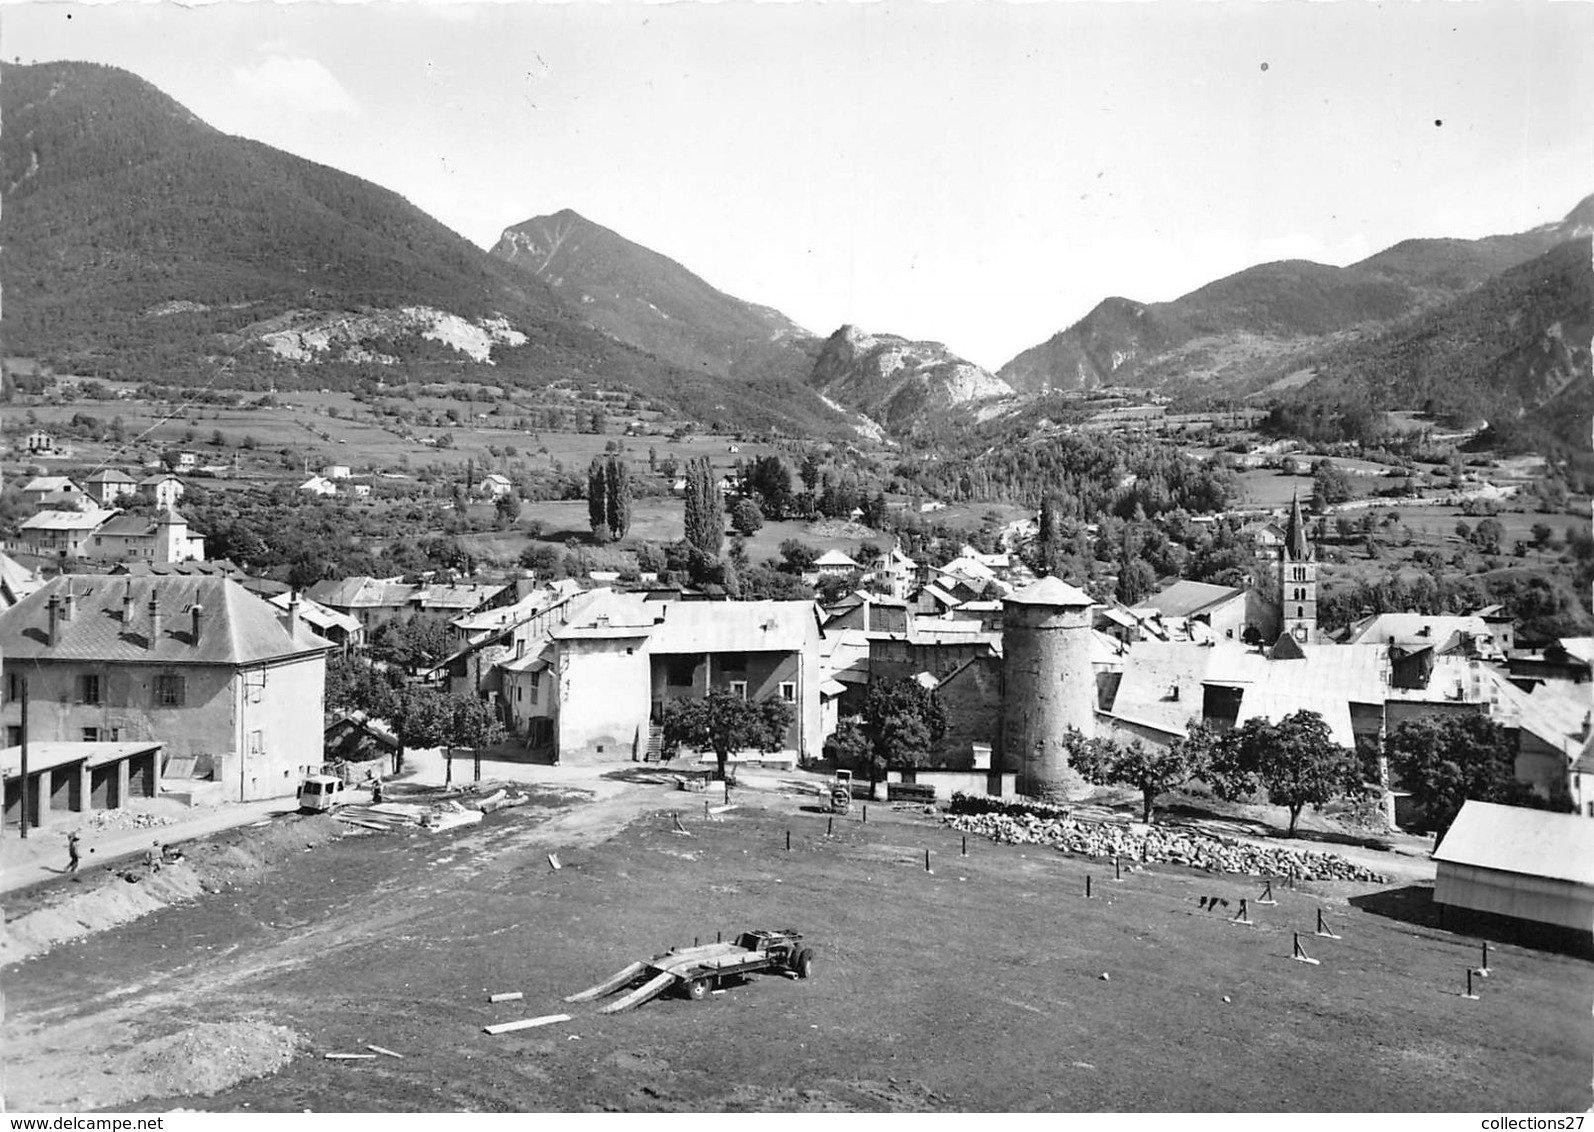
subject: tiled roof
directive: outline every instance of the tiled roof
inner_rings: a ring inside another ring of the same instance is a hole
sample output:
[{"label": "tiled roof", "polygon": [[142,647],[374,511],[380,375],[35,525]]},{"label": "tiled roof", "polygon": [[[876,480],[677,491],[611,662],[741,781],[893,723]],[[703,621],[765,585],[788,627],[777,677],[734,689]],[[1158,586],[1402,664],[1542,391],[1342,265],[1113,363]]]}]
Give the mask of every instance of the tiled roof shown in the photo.
[{"label": "tiled roof", "polygon": [[[20,660],[52,660],[174,664],[248,664],[324,651],[332,645],[302,626],[298,637],[290,637],[273,607],[228,579],[209,577],[66,576],[57,578],[0,615],[0,656],[8,663]],[[71,592],[75,599],[71,619],[58,618],[56,644],[48,644],[48,600]],[[163,621],[159,638],[150,642],[150,598],[157,598]],[[199,641],[193,639],[193,606],[204,606]],[[124,597],[132,595],[130,619],[123,624]]]},{"label": "tiled roof", "polygon": [[1594,821],[1582,816],[1468,800],[1434,853],[1433,860],[1530,876],[1569,881],[1582,886],[1594,886]]},{"label": "tiled roof", "polygon": [[831,549],[814,561],[816,566],[842,566],[855,567],[859,564],[848,555],[838,549]]},{"label": "tiled roof", "polygon": [[455,609],[464,612],[473,611],[503,592],[507,587],[503,585],[473,584],[454,585],[442,584],[429,584],[419,588],[414,599],[421,609]]},{"label": "tiled roof", "polygon": [[1168,617],[1186,617],[1193,616],[1231,600],[1244,597],[1245,590],[1234,587],[1218,585],[1189,580],[1180,580],[1138,603],[1136,610],[1154,610]]},{"label": "tiled roof", "polygon": [[1203,713],[1203,679],[1212,649],[1195,643],[1147,641],[1134,646],[1125,657],[1124,672],[1111,713],[1115,717],[1178,735],[1184,735],[1192,718],[1199,719]]},{"label": "tiled roof", "polygon": [[99,527],[96,533],[100,535],[125,536],[152,536],[157,532],[159,525],[154,516],[133,514],[117,514]]},{"label": "tiled roof", "polygon": [[[551,635],[557,640],[634,638],[648,636],[653,630],[660,612],[660,605],[647,603],[643,594],[616,591],[608,587],[587,592],[578,609],[574,609],[568,622]],[[685,603],[690,604],[720,605],[725,603]]]},{"label": "tiled roof", "polygon": [[21,491],[30,492],[78,491],[77,485],[73,483],[69,477],[61,476],[39,476],[32,479],[22,487]]},{"label": "tiled roof", "polygon": [[796,651],[818,641],[820,636],[816,605],[810,601],[757,601],[753,602],[679,602],[666,607],[664,622],[653,630],[650,647],[653,653]]},{"label": "tiled roof", "polygon": [[111,513],[103,510],[73,511],[45,510],[32,516],[19,525],[22,530],[76,530],[91,531],[99,527]]},{"label": "tiled roof", "polygon": [[1011,595],[1005,601],[1016,604],[1028,604],[1067,607],[1087,607],[1095,603],[1091,597],[1079,589],[1054,576],[1048,576]]},{"label": "tiled roof", "polygon": [[317,583],[306,592],[306,596],[326,606],[339,609],[360,608],[391,608],[406,606],[420,587],[405,583],[380,580],[369,577],[358,576],[339,580],[326,580]]},{"label": "tiled roof", "polygon": [[118,469],[108,468],[96,472],[86,478],[85,483],[136,483],[133,477]]},{"label": "tiled roof", "polygon": [[[301,597],[297,603],[299,615],[313,627],[319,630],[330,628],[338,628],[348,632],[359,631],[361,624],[358,619],[329,608],[309,599]],[[290,592],[285,592],[265,600],[274,607],[287,611],[293,596]]]},{"label": "tiled roof", "polygon": [[1470,634],[1482,645],[1493,641],[1493,631],[1483,619],[1475,615],[1428,615],[1416,613],[1389,612],[1377,615],[1354,627],[1346,643],[1398,644],[1403,646],[1426,645],[1441,646],[1458,633]]}]

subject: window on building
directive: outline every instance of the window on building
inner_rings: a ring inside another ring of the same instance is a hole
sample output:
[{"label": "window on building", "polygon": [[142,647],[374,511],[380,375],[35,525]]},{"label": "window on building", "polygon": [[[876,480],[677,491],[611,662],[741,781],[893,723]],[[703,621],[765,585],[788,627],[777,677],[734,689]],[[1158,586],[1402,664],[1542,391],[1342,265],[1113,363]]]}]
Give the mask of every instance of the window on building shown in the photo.
[{"label": "window on building", "polygon": [[248,752],[250,756],[259,757],[263,752],[264,747],[263,740],[263,730],[253,730],[249,733],[248,746]]},{"label": "window on building", "polygon": [[733,680],[729,682],[730,694],[745,700],[747,697],[747,682],[744,680]]},{"label": "window on building", "polygon": [[161,707],[183,706],[185,689],[183,675],[163,673],[155,676],[153,685],[155,705]]},{"label": "window on building", "polygon": [[80,704],[100,704],[102,700],[101,677],[97,674],[85,674],[77,676],[77,699]]},{"label": "window on building", "polygon": [[21,699],[21,679],[15,672],[5,674],[4,689],[6,701],[15,701]]},{"label": "window on building", "polygon": [[717,658],[721,671],[728,673],[740,673],[745,672],[747,665],[747,658],[745,653],[726,653]]},{"label": "window on building", "polygon": [[6,725],[6,743],[8,747],[13,747],[20,746],[22,738],[22,730],[20,725]]},{"label": "window on building", "polygon": [[81,729],[82,741],[87,742],[101,742],[100,729],[96,727],[85,727]]},{"label": "window on building", "polygon": [[782,701],[789,703],[795,702],[795,682],[782,682],[779,686],[780,697]]},{"label": "window on building", "polygon": [[1297,618],[1304,618],[1304,608],[1298,605],[1297,612]]}]

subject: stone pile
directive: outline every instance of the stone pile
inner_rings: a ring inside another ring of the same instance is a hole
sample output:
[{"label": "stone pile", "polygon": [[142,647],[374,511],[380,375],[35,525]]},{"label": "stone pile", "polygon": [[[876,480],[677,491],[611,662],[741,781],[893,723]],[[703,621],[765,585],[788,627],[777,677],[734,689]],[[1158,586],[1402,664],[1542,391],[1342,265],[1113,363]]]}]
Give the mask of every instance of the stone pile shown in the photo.
[{"label": "stone pile", "polygon": [[153,828],[173,824],[174,819],[166,816],[120,809],[98,811],[87,819],[87,824],[97,830],[130,829]]},{"label": "stone pile", "polygon": [[959,831],[978,834],[1004,843],[1049,845],[1060,850],[1096,857],[1174,864],[1213,872],[1285,877],[1292,871],[1299,880],[1340,880],[1376,883],[1386,882],[1388,877],[1332,853],[1283,849],[1182,830],[1151,827],[1142,833],[1118,823],[1097,823],[1031,814],[1013,815],[986,813],[950,816],[947,823]]}]

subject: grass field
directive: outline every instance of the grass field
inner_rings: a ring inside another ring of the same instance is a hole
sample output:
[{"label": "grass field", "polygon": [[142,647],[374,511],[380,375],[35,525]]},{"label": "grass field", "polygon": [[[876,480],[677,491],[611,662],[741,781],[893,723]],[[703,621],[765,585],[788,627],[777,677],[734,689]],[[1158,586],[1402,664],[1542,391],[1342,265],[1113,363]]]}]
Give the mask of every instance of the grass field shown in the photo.
[{"label": "grass field", "polygon": [[[965,858],[958,835],[931,819],[872,808],[867,825],[856,811],[834,825],[776,789],[746,792],[741,809],[710,823],[672,792],[612,839],[585,846],[539,831],[523,810],[494,814],[471,835],[356,836],[316,849],[313,865],[158,914],[35,961],[8,995],[14,1105],[62,1091],[47,1072],[50,1033],[98,1025],[98,1046],[124,1044],[200,1022],[259,1017],[303,1033],[308,1049],[278,1074],[180,1104],[201,1109],[268,1111],[759,1111],[1586,1111],[1594,1044],[1589,961],[1512,945],[1495,946],[1476,1002],[1459,997],[1478,945],[1399,911],[1428,900],[1419,886],[1371,898],[1372,886],[1276,887],[1277,907],[1251,906],[1252,928],[1197,908],[1201,896],[1255,897],[1256,882],[1157,865],[1114,884],[1110,864],[972,838]],[[796,927],[818,951],[814,980],[759,976],[699,1003],[668,997],[611,1017],[561,1000],[637,958],[753,927]],[[491,1038],[483,1024],[561,1012],[569,1023]],[[329,1063],[321,1051],[361,1050],[374,1041],[405,1058]],[[87,1090],[107,1053],[90,1048],[76,1064]],[[1319,966],[1290,960],[1295,930]],[[522,990],[524,1000],[491,1007],[488,991]],[[1319,908],[1341,940],[1312,935]],[[672,832],[669,809],[680,809],[690,837]],[[149,1109],[172,1108],[173,1098],[149,1097]]]}]

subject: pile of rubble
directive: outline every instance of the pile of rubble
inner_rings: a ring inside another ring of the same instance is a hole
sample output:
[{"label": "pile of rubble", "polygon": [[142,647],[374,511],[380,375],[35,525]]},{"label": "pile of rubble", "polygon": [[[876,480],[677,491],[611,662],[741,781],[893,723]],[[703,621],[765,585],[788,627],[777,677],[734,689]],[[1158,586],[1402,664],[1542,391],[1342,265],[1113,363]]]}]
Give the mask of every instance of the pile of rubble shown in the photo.
[{"label": "pile of rubble", "polygon": [[1341,880],[1376,883],[1388,881],[1387,877],[1335,854],[1278,848],[1182,830],[1150,827],[1143,833],[1117,823],[1080,822],[1067,818],[1034,814],[961,814],[945,819],[956,829],[1012,844],[1043,844],[1065,851],[1091,856],[1173,864],[1215,872],[1285,877],[1292,872],[1300,880]]},{"label": "pile of rubble", "polygon": [[153,828],[173,824],[174,818],[153,814],[136,812],[124,809],[100,810],[89,818],[87,824],[97,830]]}]

